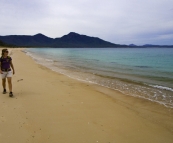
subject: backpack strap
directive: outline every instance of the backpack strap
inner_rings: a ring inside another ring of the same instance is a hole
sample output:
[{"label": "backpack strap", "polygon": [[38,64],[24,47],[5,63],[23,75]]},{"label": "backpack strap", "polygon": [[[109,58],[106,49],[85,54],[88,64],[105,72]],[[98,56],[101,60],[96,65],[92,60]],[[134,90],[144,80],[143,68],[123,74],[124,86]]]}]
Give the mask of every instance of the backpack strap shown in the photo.
[{"label": "backpack strap", "polygon": [[[2,55],[0,58],[0,62],[2,62],[4,58],[3,57]],[[11,57],[9,56],[6,57],[9,59],[11,59]]]}]

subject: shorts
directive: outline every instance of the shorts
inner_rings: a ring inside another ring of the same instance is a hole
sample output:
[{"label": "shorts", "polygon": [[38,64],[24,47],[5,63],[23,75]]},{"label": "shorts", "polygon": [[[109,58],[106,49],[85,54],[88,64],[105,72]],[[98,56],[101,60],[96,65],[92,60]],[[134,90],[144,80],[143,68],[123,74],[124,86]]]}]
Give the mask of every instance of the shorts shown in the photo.
[{"label": "shorts", "polygon": [[6,72],[2,71],[1,78],[2,76],[2,79],[9,77],[12,77],[12,71],[8,71]]}]

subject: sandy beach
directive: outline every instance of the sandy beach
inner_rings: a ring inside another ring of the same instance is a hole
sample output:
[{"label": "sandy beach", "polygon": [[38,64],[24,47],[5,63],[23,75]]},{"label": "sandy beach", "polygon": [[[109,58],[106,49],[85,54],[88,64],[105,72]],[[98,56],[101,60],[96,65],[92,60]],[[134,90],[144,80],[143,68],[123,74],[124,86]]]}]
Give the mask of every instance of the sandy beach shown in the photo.
[{"label": "sandy beach", "polygon": [[[11,55],[16,73],[13,77],[13,87],[14,97],[10,98],[7,94],[0,93],[0,143],[173,143],[173,110],[165,107],[156,103],[141,99],[124,95],[117,91],[89,83],[79,81],[53,71],[36,63],[32,58],[28,56],[20,49],[11,49]],[[2,86],[1,85],[0,90],[3,91]]]}]

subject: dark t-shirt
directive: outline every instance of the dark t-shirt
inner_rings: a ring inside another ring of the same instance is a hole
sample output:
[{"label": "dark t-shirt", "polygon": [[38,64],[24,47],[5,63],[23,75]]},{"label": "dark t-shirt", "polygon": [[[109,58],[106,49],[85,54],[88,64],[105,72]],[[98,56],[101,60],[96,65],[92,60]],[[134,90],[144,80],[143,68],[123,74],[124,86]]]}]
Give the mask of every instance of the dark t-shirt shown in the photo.
[{"label": "dark t-shirt", "polygon": [[5,57],[7,58],[0,57],[1,67],[1,69],[9,69],[10,67],[10,63],[12,59],[10,56]]}]

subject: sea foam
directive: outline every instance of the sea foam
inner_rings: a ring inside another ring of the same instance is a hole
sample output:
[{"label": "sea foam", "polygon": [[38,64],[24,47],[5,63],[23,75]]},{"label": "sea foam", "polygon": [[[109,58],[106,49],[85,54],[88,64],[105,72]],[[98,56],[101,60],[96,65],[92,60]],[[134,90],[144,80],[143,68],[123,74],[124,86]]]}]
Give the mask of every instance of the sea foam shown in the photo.
[{"label": "sea foam", "polygon": [[159,88],[157,89],[162,89],[170,91],[173,91],[173,89],[169,87],[166,87],[158,85],[149,85],[152,87]]}]

